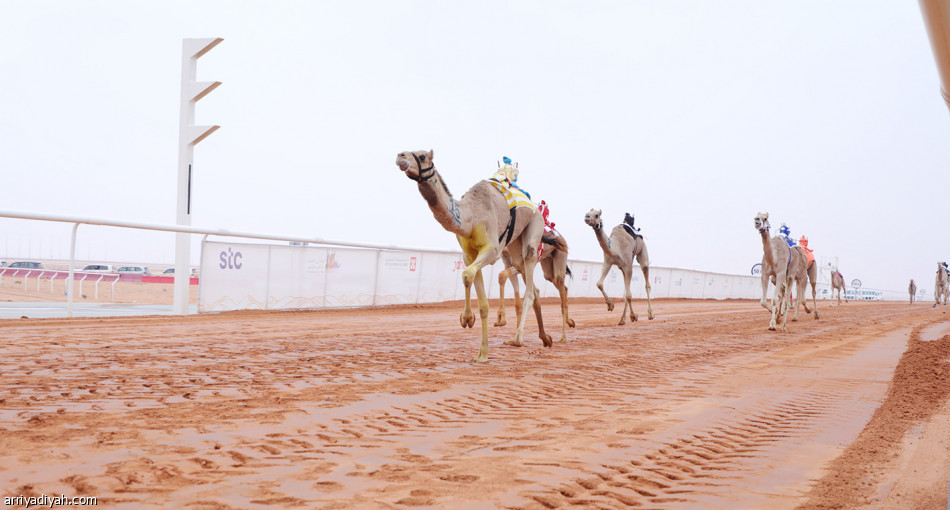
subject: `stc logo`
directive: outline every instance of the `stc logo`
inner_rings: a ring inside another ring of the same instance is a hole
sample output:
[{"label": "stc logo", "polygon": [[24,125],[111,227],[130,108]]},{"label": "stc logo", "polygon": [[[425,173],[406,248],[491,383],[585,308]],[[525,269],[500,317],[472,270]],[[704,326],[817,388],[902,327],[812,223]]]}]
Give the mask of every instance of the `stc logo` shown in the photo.
[{"label": "stc logo", "polygon": [[232,250],[229,246],[227,252],[223,251],[220,253],[219,260],[220,258],[219,268],[224,269],[240,269],[243,265],[243,256],[241,252],[232,252]]}]

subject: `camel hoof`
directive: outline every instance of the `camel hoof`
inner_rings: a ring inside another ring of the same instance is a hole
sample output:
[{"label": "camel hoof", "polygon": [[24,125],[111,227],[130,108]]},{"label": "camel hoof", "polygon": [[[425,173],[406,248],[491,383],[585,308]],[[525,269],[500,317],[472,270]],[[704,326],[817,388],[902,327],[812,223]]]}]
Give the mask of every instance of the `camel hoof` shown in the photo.
[{"label": "camel hoof", "polygon": [[472,361],[476,363],[487,363],[488,361],[487,355],[481,356],[483,355],[480,355],[475,357]]},{"label": "camel hoof", "polygon": [[511,340],[503,342],[505,346],[506,345],[517,347],[521,347],[524,345],[522,341],[518,340]]},{"label": "camel hoof", "polygon": [[575,326],[575,321],[572,319],[568,319],[567,323],[569,327],[574,328]]},{"label": "camel hoof", "polygon": [[635,314],[631,314],[631,322],[634,322],[638,321],[638,316]]},{"label": "camel hoof", "polygon": [[617,324],[621,326],[625,324],[625,319],[621,319]]},{"label": "camel hoof", "polygon": [[654,315],[651,311],[648,315],[648,320],[653,320],[655,316]]},{"label": "camel hoof", "polygon": [[607,307],[608,311],[613,311],[614,307],[613,303],[611,302],[607,302]]},{"label": "camel hoof", "polygon": [[819,315],[817,311],[814,314],[815,319],[818,320],[819,320]]},{"label": "camel hoof", "polygon": [[776,326],[772,325],[771,325],[767,328],[771,331],[775,331],[776,330]]},{"label": "camel hoof", "polygon": [[566,337],[562,337],[561,339],[556,342],[556,343],[563,344],[569,343],[569,341]]},{"label": "camel hoof", "polygon": [[502,327],[506,325],[506,320],[502,319],[500,319],[494,323],[494,327]]},{"label": "camel hoof", "polygon": [[549,348],[553,346],[553,340],[551,336],[546,334],[544,334],[540,336],[540,337],[544,346]]}]

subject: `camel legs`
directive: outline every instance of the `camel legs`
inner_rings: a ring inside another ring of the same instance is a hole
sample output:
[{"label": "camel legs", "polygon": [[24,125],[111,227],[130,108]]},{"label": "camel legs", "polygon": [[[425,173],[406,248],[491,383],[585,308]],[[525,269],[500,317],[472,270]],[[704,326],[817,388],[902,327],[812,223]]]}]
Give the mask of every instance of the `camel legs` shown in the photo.
[{"label": "camel legs", "polygon": [[[521,315],[516,333],[514,339],[505,343],[508,345],[519,346],[523,346],[524,327],[527,315],[526,310],[529,306],[534,309],[538,324],[539,330],[539,335],[545,347],[551,347],[553,344],[551,337],[544,332],[540,303],[538,299],[539,292],[534,283],[533,276],[534,269],[537,262],[536,252],[526,254],[522,253],[523,269],[522,273],[526,286],[523,308],[524,312]],[[529,242],[528,247],[532,246]],[[540,232],[537,237],[540,238]]]},{"label": "camel legs", "polygon": [[605,261],[602,268],[602,273],[597,283],[597,288],[601,291],[603,295],[609,311],[613,311],[614,307],[612,300],[608,296],[604,289],[603,283],[613,264]]},{"label": "camel legs", "polygon": [[788,290],[789,292],[789,299],[790,303],[794,303],[794,315],[792,319],[793,322],[798,321],[799,309],[802,305],[805,309],[806,313],[810,313],[812,311],[807,308],[807,302],[805,298],[805,289],[806,285],[803,281],[796,278],[794,281],[795,289],[795,293],[791,295],[791,282]]},{"label": "camel legs", "polygon": [[624,287],[625,291],[624,300],[624,310],[618,325],[624,325],[626,315],[629,311],[631,321],[635,323],[638,319],[632,307],[632,295],[630,289],[630,285],[632,266],[631,268],[622,270],[624,281]]},{"label": "camel legs", "polygon": [[[557,289],[559,293],[562,315],[562,335],[558,343],[563,343],[568,342],[567,335],[567,326],[574,327],[574,321],[569,318],[568,311],[568,301],[567,288],[565,284],[566,266],[566,255],[559,252],[548,258],[544,258],[540,262],[545,279],[551,282]],[[555,270],[556,265],[560,270]]]},{"label": "camel legs", "polygon": [[[467,265],[462,274],[463,283],[465,288],[465,307],[460,318],[461,327],[474,327],[474,315],[471,309],[470,301],[472,284],[475,284],[482,330],[482,338],[478,355],[472,360],[476,362],[488,362],[488,324],[489,306],[482,276],[480,271],[495,254],[494,247],[485,244],[478,246],[470,240],[466,240],[460,237],[459,240],[464,250],[464,257]],[[475,256],[471,256],[474,250]]]},{"label": "camel legs", "polygon": [[[463,328],[471,328],[474,324],[474,314],[471,308],[471,285],[474,280],[466,279],[464,271],[463,274],[463,282],[465,294],[463,311],[460,317],[460,323]],[[468,255],[463,253],[463,259],[466,265],[466,270],[472,266],[473,258]]]},{"label": "camel legs", "polygon": [[568,301],[567,288],[562,278],[558,282],[554,283],[557,287],[559,293],[562,313],[562,336],[559,342],[562,343],[568,342],[567,335],[567,330],[568,326],[574,327],[573,321],[568,317]]},{"label": "camel legs", "polygon": [[505,313],[505,300],[504,296],[505,292],[506,281],[510,280],[513,288],[514,296],[514,303],[516,314],[516,322],[519,320],[522,312],[522,304],[520,296],[519,284],[517,277],[519,273],[517,269],[511,266],[507,266],[503,271],[499,273],[498,279],[499,285],[499,306],[496,323],[493,325],[497,327],[505,326],[507,323]]},{"label": "camel legs", "polygon": [[649,277],[649,265],[640,267],[643,274],[645,281],[645,289],[647,297],[648,303],[648,320],[653,320],[655,316],[652,307],[651,296],[650,298],[651,291],[651,287]]},{"label": "camel legs", "polygon": [[[781,328],[782,332],[787,331],[787,324],[788,316],[792,303],[792,281],[786,276],[783,281],[781,296],[781,300],[778,304],[782,311],[782,321]],[[796,314],[798,310],[797,302],[796,305]]]},{"label": "camel legs", "polygon": [[[765,274],[764,270],[761,278],[762,292],[762,297],[760,303],[762,307],[770,311],[774,310],[772,306],[767,300],[767,293],[769,282],[769,277]],[[776,290],[777,293],[777,287]]]},{"label": "camel legs", "polygon": [[[771,311],[771,317],[769,327],[768,329],[774,331],[777,327],[777,323],[778,315],[783,312],[787,312],[787,310],[780,310],[780,305],[784,303],[785,295],[787,288],[786,275],[783,273],[780,274],[776,274],[776,285],[772,300],[770,309]],[[767,276],[763,276],[763,286],[767,288],[768,278]],[[783,314],[787,317],[787,313]]]},{"label": "camel legs", "polygon": [[481,330],[482,336],[478,355],[472,360],[475,362],[484,363],[488,361],[488,317],[490,312],[486,291],[485,293],[483,278],[479,270],[475,275],[474,281],[479,307],[479,312],[481,324]]},{"label": "camel legs", "polygon": [[[808,278],[807,282],[810,283],[812,293],[814,313],[814,317],[817,321],[819,318],[819,313],[817,309],[817,293],[816,289],[817,279],[817,267],[815,263],[812,263],[807,269],[807,274]],[[806,305],[806,314],[808,311]],[[803,301],[807,301],[807,299],[803,299]]]},{"label": "camel legs", "polygon": [[[785,291],[783,294],[783,304],[782,302],[783,313],[781,329],[783,332],[787,332],[787,323],[789,312],[793,303],[792,282],[788,281],[785,287]],[[796,315],[798,311],[798,307],[796,305]]]}]

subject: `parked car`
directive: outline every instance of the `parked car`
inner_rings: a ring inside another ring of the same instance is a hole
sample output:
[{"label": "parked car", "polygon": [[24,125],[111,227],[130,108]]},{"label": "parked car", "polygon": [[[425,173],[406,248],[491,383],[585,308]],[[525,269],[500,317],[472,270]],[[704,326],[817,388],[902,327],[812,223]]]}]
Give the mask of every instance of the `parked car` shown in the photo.
[{"label": "parked car", "polygon": [[[175,268],[168,268],[163,271],[162,275],[165,276],[174,276],[175,272]],[[190,277],[195,278],[193,277],[197,277],[197,269],[195,268],[191,268],[190,273]]]},{"label": "parked car", "polygon": [[29,261],[19,261],[11,263],[8,267],[12,268],[27,269],[44,269],[42,263]]},{"label": "parked car", "polygon": [[150,273],[147,267],[143,266],[122,266],[117,269],[117,273],[124,274],[139,274],[145,276],[150,276]]},{"label": "parked car", "polygon": [[84,272],[109,273],[115,272],[114,266],[107,264],[89,264],[82,268],[81,271]]}]

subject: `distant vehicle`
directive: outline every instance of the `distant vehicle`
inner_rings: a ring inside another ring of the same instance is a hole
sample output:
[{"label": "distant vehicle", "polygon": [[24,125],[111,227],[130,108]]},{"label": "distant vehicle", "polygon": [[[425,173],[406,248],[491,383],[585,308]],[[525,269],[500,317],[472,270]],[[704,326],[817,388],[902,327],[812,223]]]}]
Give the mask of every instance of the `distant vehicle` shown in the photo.
[{"label": "distant vehicle", "polygon": [[150,273],[147,267],[143,266],[120,266],[116,271],[121,274],[139,274],[145,276],[150,276]]},{"label": "distant vehicle", "polygon": [[7,267],[7,262],[3,261],[0,261],[0,267]]},{"label": "distant vehicle", "polygon": [[15,262],[11,263],[8,267],[12,268],[27,269],[42,269],[44,268],[42,264],[38,262],[26,261],[22,261],[20,262]]},{"label": "distant vehicle", "polygon": [[[166,268],[162,273],[163,276],[173,276],[175,273],[175,268]],[[195,278],[193,277],[197,277],[197,269],[195,268],[191,268],[190,277]]]},{"label": "distant vehicle", "polygon": [[83,272],[95,272],[110,273],[115,272],[114,266],[106,264],[91,264],[87,265],[80,270]]}]

